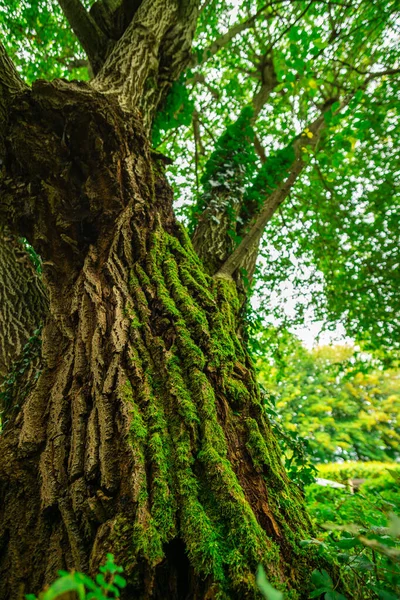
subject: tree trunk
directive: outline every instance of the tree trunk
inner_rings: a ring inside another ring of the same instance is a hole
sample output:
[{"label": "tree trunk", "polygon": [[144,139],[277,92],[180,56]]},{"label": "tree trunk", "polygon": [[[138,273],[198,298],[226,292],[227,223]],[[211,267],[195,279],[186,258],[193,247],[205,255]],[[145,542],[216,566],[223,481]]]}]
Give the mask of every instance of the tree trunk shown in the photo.
[{"label": "tree trunk", "polygon": [[43,323],[47,310],[47,299],[43,287],[32,262],[23,246],[16,237],[5,231],[0,230],[0,384],[10,370],[13,361],[17,360],[22,355],[24,346],[33,335],[35,330]]},{"label": "tree trunk", "polygon": [[151,153],[138,116],[123,112],[116,103],[82,84],[38,82],[15,101],[10,115],[7,139],[7,172],[13,175],[1,183],[3,204],[15,203],[8,225],[22,231],[44,259],[44,279],[51,303],[42,335],[42,352],[23,398],[19,388],[12,390],[22,408],[11,417],[0,439],[0,599],[19,599],[51,582],[60,568],[95,572],[107,552],[113,552],[127,574],[126,598],[237,598],[256,597],[254,572],[261,562],[272,582],[290,591],[288,598],[306,597],[305,585],[316,560],[297,545],[299,540],[310,535],[300,491],[286,479],[276,442],[265,416],[252,365],[239,333],[239,305],[233,280],[229,277],[209,278],[172,211],[172,193],[164,177],[162,159]]}]

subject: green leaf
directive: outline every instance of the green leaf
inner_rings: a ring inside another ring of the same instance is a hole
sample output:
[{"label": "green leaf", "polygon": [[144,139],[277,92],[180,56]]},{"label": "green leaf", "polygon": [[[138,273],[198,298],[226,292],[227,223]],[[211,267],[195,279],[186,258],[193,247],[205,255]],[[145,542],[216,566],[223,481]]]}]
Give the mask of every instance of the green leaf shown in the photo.
[{"label": "green leaf", "polygon": [[264,569],[260,564],[257,569],[256,578],[256,582],[257,586],[266,600],[283,600],[283,593],[277,590],[267,581]]},{"label": "green leaf", "polygon": [[117,574],[116,576],[115,574],[114,581],[115,585],[119,586],[120,588],[124,588],[126,585],[126,580],[122,576]]},{"label": "green leaf", "polygon": [[387,470],[396,482],[400,485],[400,472],[392,469],[387,468]]},{"label": "green leaf", "polygon": [[332,580],[330,576],[327,572],[326,570],[322,569],[321,571],[317,570],[314,570],[312,574],[311,579],[315,587],[330,589],[334,588],[333,587],[333,583]]},{"label": "green leaf", "polygon": [[377,595],[379,599],[380,600],[398,600],[398,596],[393,594],[393,593],[383,588],[377,586],[373,586],[373,588],[372,588]]},{"label": "green leaf", "polygon": [[349,549],[353,548],[357,546],[362,546],[361,542],[357,538],[353,537],[349,538],[343,538],[335,542],[335,546],[336,546],[342,549]]},{"label": "green leaf", "polygon": [[309,597],[310,599],[319,597],[324,593],[328,591],[329,591],[329,589],[325,587],[323,587],[312,591],[312,592],[309,593]]},{"label": "green leaf", "polygon": [[64,576],[56,580],[44,594],[43,596],[43,600],[54,600],[59,596],[68,592],[74,591],[77,595],[79,600],[85,600],[85,590],[84,586],[80,581],[76,574],[72,573]]},{"label": "green leaf", "polygon": [[301,36],[301,29],[298,27],[292,27],[289,32],[289,39],[292,41],[296,41],[300,40]]},{"label": "green leaf", "polygon": [[338,592],[334,590],[327,592],[324,597],[325,599],[326,600],[347,600],[347,598]]}]

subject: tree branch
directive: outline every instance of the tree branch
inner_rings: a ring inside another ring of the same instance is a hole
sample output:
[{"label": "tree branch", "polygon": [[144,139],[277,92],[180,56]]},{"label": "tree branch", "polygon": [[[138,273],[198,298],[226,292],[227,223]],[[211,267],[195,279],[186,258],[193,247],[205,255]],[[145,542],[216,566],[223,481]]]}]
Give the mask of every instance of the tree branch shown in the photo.
[{"label": "tree branch", "polygon": [[23,91],[26,86],[18,73],[13,63],[7,54],[4,47],[0,42],[0,159],[2,162],[4,154],[4,144],[3,137],[8,117],[8,112],[9,106],[15,96],[22,91]]},{"label": "tree branch", "polygon": [[254,145],[256,152],[260,159],[261,163],[265,163],[267,159],[266,153],[264,148],[257,134],[255,134],[254,139]]},{"label": "tree branch", "polygon": [[122,108],[126,110],[141,109],[146,128],[150,129],[156,111],[172,84],[189,64],[191,46],[197,20],[199,0],[187,0],[179,4],[176,0],[143,0],[129,25],[108,56],[101,70],[92,82],[94,88],[99,91],[117,97]]},{"label": "tree branch", "polygon": [[208,7],[214,0],[204,0],[204,1],[201,5],[199,9],[199,14],[202,14],[204,10],[206,10]]},{"label": "tree branch", "polygon": [[400,68],[394,68],[376,72],[370,71],[362,70],[356,67],[345,61],[337,59],[338,62],[346,66],[356,72],[362,75],[367,75],[369,76],[368,80],[370,80],[381,76],[392,75],[400,73]]},{"label": "tree branch", "polygon": [[260,88],[254,95],[252,99],[252,104],[254,112],[253,122],[255,122],[259,114],[269,99],[271,93],[278,83],[271,53],[267,53],[262,59],[259,68],[262,83]]},{"label": "tree branch", "polygon": [[207,61],[211,58],[224,47],[228,45],[232,39],[233,39],[243,31],[252,27],[257,18],[269,7],[269,2],[260,9],[251,17],[241,23],[236,24],[224,34],[213,42],[207,47],[199,51],[201,55],[200,60],[197,55],[193,55],[190,65],[192,68]]},{"label": "tree branch", "polygon": [[79,0],[58,0],[60,6],[73,31],[81,44],[89,59],[94,73],[98,72],[104,62],[106,55],[109,41]]},{"label": "tree branch", "polygon": [[[263,232],[266,225],[287,196],[306,164],[302,158],[302,148],[306,145],[315,146],[319,138],[321,131],[324,126],[324,122],[323,113],[308,127],[308,131],[313,135],[311,139],[301,136],[297,138],[293,143],[295,158],[288,176],[266,199],[262,209],[258,214],[253,224],[240,243],[219,270],[216,276],[231,276],[239,269],[244,267],[247,258],[250,258],[252,263],[255,263],[256,256],[253,255],[257,248]],[[253,269],[245,269],[249,272]]]}]

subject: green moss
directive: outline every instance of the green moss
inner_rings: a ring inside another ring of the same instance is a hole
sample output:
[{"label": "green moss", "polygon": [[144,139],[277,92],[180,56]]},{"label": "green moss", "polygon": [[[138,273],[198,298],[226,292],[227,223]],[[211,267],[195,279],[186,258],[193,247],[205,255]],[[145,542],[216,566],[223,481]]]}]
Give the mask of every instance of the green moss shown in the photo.
[{"label": "green moss", "polygon": [[174,300],[185,320],[184,327],[190,326],[194,328],[196,334],[202,337],[210,337],[207,319],[203,311],[201,311],[192,297],[189,293],[185,285],[183,285],[180,279],[179,272],[176,262],[175,257],[168,253],[166,259],[163,263],[163,270],[166,284]]},{"label": "green moss", "polygon": [[174,402],[174,408],[182,418],[185,424],[191,428],[196,424],[200,422],[196,408],[181,372],[180,361],[178,358],[171,353],[170,357],[166,361],[166,366],[168,377],[168,391],[170,395],[172,395]]},{"label": "green moss", "polygon": [[279,464],[280,460],[280,453],[276,451],[272,453],[268,448],[265,438],[261,434],[258,424],[253,418],[247,418],[246,423],[248,431],[248,440],[246,444],[253,461],[253,463],[258,470],[263,471],[265,467],[272,471],[278,481],[282,480],[279,489],[284,488],[284,483],[280,475],[279,471],[282,471],[281,467],[278,472],[276,468]]},{"label": "green moss", "polygon": [[[257,596],[254,575],[259,562],[265,564],[270,580],[279,584],[284,563],[277,544],[269,538],[258,521],[230,462],[228,449],[229,433],[240,429],[240,439],[244,439],[256,470],[266,477],[269,507],[285,535],[285,543],[291,546],[299,561],[306,561],[301,553],[297,555],[297,540],[306,528],[301,520],[302,503],[284,476],[277,445],[270,440],[250,363],[237,331],[239,303],[234,282],[229,278],[211,279],[205,276],[185,234],[180,232],[176,238],[157,229],[151,239],[145,263],[135,265],[129,282],[134,306],[128,311],[134,325],[130,331],[129,363],[127,370],[129,381],[123,388],[123,399],[130,407],[131,424],[129,441],[137,468],[135,482],[137,510],[130,528],[121,527],[121,544],[130,536],[132,556],[153,566],[162,560],[165,544],[177,534],[183,539],[192,567],[202,577],[211,576],[217,585],[216,596],[223,598]],[[290,521],[296,510],[300,516]],[[226,413],[222,422],[221,405]],[[288,524],[280,522],[288,517]]]},{"label": "green moss", "polygon": [[[125,397],[131,408],[130,438],[138,464],[136,471],[139,478],[137,501],[138,505],[137,516],[132,533],[133,537],[132,541],[137,554],[146,557],[152,564],[156,564],[163,556],[162,545],[174,536],[176,531],[175,526],[175,516],[176,508],[175,499],[171,489],[171,472],[172,464],[170,443],[164,411],[159,399],[153,392],[150,378],[144,374],[142,385],[139,390],[138,399],[142,412],[135,400],[131,384],[127,382],[124,389]],[[146,463],[150,463],[152,470],[151,497],[149,493],[149,484],[146,473]]]},{"label": "green moss", "polygon": [[228,377],[224,383],[224,391],[229,401],[236,409],[241,407],[245,405],[250,399],[250,393],[244,382],[233,377]]}]

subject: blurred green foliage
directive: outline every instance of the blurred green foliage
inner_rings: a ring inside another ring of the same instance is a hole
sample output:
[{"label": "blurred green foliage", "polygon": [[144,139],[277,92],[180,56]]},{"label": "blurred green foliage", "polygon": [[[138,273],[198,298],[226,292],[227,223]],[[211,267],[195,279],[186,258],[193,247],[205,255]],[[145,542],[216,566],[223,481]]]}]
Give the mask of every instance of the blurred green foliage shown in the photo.
[{"label": "blurred green foliage", "polygon": [[26,595],[26,600],[50,600],[71,598],[76,598],[76,600],[105,600],[120,597],[121,589],[125,588],[126,584],[126,580],[122,576],[123,568],[116,565],[112,554],[107,554],[105,564],[99,567],[99,571],[94,580],[82,573],[78,572],[70,572],[60,571],[58,578],[37,597],[33,594]]},{"label": "blurred green foliage", "polygon": [[295,433],[308,442],[309,455],[315,463],[349,460],[374,461],[398,460],[400,456],[400,371],[395,369],[382,370],[374,366],[372,356],[356,353],[352,347],[346,346],[321,347],[309,351],[291,336],[290,342],[283,351],[284,363],[275,357],[270,359],[258,358],[259,378],[275,407],[283,431]]},{"label": "blurred green foliage", "polygon": [[27,82],[31,83],[36,79],[52,79],[58,77],[65,77],[71,79],[87,80],[89,76],[86,57],[70,27],[66,22],[57,0],[0,0],[0,35],[7,51],[12,58],[15,64]]}]

